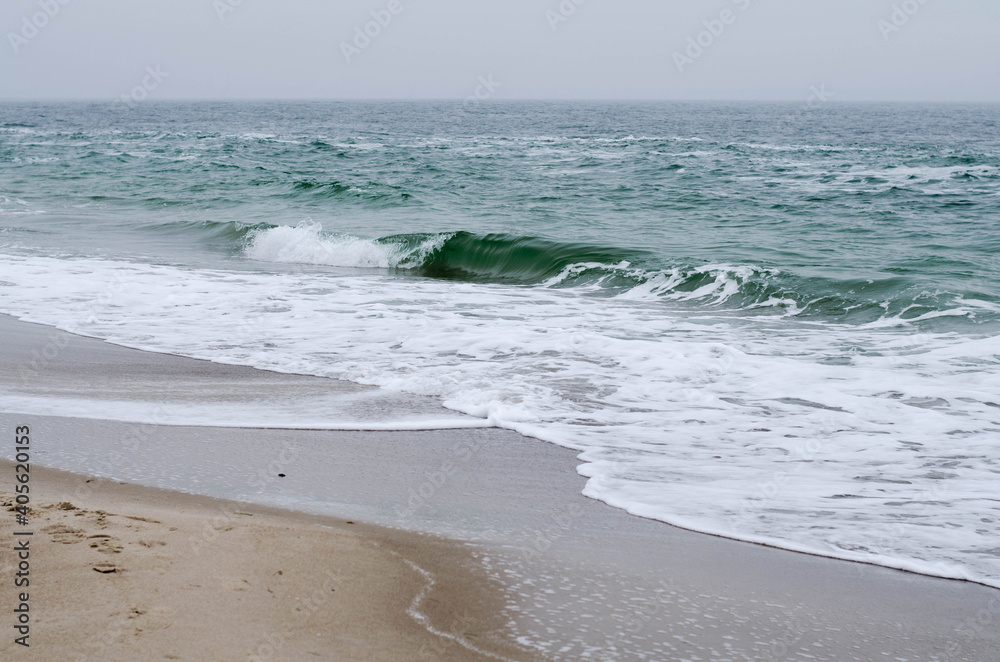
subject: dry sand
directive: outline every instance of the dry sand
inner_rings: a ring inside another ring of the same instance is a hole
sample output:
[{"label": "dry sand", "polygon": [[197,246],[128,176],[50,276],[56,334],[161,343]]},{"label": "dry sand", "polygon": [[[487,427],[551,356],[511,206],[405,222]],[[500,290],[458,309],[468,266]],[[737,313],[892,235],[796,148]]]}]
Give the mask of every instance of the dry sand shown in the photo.
[{"label": "dry sand", "polygon": [[[13,587],[13,555],[6,553],[0,602],[6,615],[0,647],[1,660],[77,661],[90,660],[492,660],[497,656],[474,652],[457,641],[509,659],[536,659],[508,643],[499,617],[500,588],[488,579],[462,545],[439,538],[79,476],[37,467],[31,468],[31,490],[36,499],[30,519],[30,588]],[[29,591],[31,623],[29,649],[15,644],[13,609],[20,591]],[[5,511],[0,519],[0,541],[14,541],[13,492],[8,488],[0,491]],[[13,476],[13,465],[1,462],[0,475]],[[69,494],[86,495],[59,502],[46,497]],[[427,624],[446,634],[432,634]]]}]

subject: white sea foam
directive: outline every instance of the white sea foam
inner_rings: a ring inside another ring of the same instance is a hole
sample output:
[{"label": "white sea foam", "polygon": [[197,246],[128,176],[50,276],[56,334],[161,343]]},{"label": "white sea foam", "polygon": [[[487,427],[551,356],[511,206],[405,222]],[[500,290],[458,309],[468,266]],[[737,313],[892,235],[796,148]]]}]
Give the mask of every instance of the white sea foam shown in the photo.
[{"label": "white sea foam", "polygon": [[370,241],[347,236],[334,238],[321,236],[322,227],[318,224],[304,223],[294,227],[283,226],[254,232],[250,235],[246,250],[247,256],[255,260],[274,262],[297,263],[352,267],[374,267],[387,268],[396,266],[400,257],[397,247],[377,245]]},{"label": "white sea foam", "polygon": [[12,199],[0,194],[0,216],[35,215],[39,215],[47,212],[40,210],[30,209],[27,202],[21,199]]},{"label": "white sea foam", "polygon": [[[466,429],[494,427],[489,421],[445,411],[445,415],[409,414],[398,416],[393,412],[377,420],[352,419],[342,397],[302,399],[298,401],[252,400],[245,402],[191,402],[158,400],[152,392],[149,399],[115,398],[81,394],[74,397],[63,397],[47,394],[41,396],[0,393],[0,410],[32,415],[111,420],[143,424],[162,424],[207,427],[352,431],[410,431]],[[317,408],[318,405],[332,405],[329,409]]]},{"label": "white sea foam", "polygon": [[[618,295],[618,299],[635,300],[699,301],[707,305],[720,305],[739,293],[741,285],[749,279],[759,274],[776,275],[779,271],[748,265],[711,264],[687,270],[678,268],[654,272],[631,266],[630,262],[624,261],[615,265],[593,262],[569,264],[557,275],[543,282],[541,287],[558,287],[590,271],[600,271],[604,274],[588,286],[577,288],[584,291],[598,291],[614,276],[623,276],[638,284]],[[679,285],[691,278],[700,275],[708,276],[705,283],[696,289],[689,291],[676,289]],[[759,306],[774,305],[767,303]]]},{"label": "white sea foam", "polygon": [[448,235],[439,235],[430,238],[414,250],[401,244],[381,243],[348,235],[333,235],[325,234],[321,225],[310,221],[305,221],[294,227],[285,226],[253,231],[248,238],[245,253],[250,259],[268,262],[310,264],[344,267],[371,268],[410,268],[419,264],[421,258],[448,239]]},{"label": "white sea foam", "polygon": [[[967,338],[954,334],[914,334],[910,325],[857,327],[747,315],[675,301],[596,297],[575,290],[497,286],[378,275],[278,274],[193,270],[107,261],[6,256],[0,268],[0,311],[125,345],[274,370],[339,377],[398,391],[436,396],[450,409],[579,450],[587,495],[640,515],[703,531],[795,549],[944,576],[970,578],[1000,587],[1000,504],[995,494],[1000,466],[1000,337]],[[278,245],[275,256],[292,246],[324,264],[386,264],[346,240],[327,239],[307,227],[266,233]],[[707,286],[719,298],[727,296],[729,282],[750,274],[715,264]],[[315,241],[333,241],[330,252],[308,247]]]}]

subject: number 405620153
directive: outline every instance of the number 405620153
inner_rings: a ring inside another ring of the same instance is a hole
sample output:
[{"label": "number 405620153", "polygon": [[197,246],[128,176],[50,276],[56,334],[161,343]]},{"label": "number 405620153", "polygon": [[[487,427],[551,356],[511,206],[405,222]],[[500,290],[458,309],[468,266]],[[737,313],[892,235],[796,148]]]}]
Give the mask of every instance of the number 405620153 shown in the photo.
[{"label": "number 405620153", "polygon": [[30,430],[28,426],[20,426],[15,429],[15,446],[16,456],[15,477],[17,482],[15,489],[16,495],[15,500],[17,504],[16,511],[19,515],[26,517],[29,511],[29,498],[30,444]]}]

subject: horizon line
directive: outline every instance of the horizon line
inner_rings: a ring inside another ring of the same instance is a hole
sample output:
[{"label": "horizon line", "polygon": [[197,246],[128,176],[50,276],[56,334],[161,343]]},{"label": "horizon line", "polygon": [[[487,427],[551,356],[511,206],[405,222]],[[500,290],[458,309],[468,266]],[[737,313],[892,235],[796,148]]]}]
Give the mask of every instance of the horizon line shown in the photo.
[{"label": "horizon line", "polygon": [[[174,97],[176,98],[143,99],[142,104],[172,103],[281,102],[378,102],[411,103],[415,102],[462,103],[468,99],[452,97],[218,97]],[[484,105],[508,103],[538,102],[629,103],[805,103],[804,99],[780,98],[683,98],[571,97],[521,97],[517,98],[496,98],[476,101]],[[1000,100],[886,99],[854,98],[824,100],[822,105],[865,104],[935,104],[1000,105]],[[0,97],[0,103],[60,103],[65,102],[120,103],[118,98],[102,97]]]}]

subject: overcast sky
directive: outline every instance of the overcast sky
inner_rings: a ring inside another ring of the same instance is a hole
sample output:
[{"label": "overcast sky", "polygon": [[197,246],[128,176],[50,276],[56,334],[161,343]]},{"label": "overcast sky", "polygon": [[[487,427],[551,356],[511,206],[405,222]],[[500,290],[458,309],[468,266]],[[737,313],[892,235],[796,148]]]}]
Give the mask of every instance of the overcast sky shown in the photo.
[{"label": "overcast sky", "polygon": [[2,0],[0,7],[0,98],[117,98],[145,85],[141,93],[152,99],[235,98],[464,98],[476,92],[498,98],[746,99],[804,100],[818,89],[838,100],[1000,101],[1000,0]]}]

